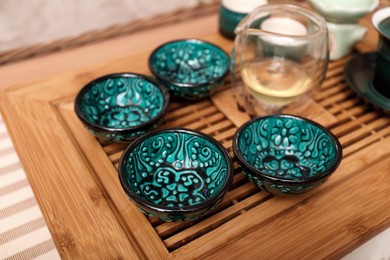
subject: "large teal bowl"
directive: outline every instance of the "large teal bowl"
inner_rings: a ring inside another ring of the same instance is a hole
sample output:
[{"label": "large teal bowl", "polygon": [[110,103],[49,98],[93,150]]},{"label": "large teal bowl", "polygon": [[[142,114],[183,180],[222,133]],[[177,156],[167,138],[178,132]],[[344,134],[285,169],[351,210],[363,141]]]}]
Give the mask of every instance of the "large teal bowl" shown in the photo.
[{"label": "large teal bowl", "polygon": [[133,73],[118,73],[108,75],[95,79],[83,87],[77,95],[75,99],[74,109],[78,117],[89,131],[100,138],[111,142],[124,143],[130,142],[149,131],[153,130],[161,121],[162,117],[167,111],[169,103],[169,95],[165,87],[149,77]]},{"label": "large teal bowl", "polygon": [[167,221],[179,221],[194,220],[204,215],[215,207],[223,198],[232,182],[234,173],[231,159],[225,148],[214,139],[202,133],[186,129],[167,129],[149,133],[141,137],[129,145],[121,157],[119,165],[119,176],[122,187],[129,197],[141,211],[150,216],[155,216]]},{"label": "large teal bowl", "polygon": [[292,195],[304,193],[317,187],[326,181],[339,165],[342,157],[342,148],[338,140],[329,130],[315,122],[304,118],[290,115],[273,115],[256,118],[246,123],[238,129],[233,139],[233,149],[244,174],[256,185],[261,189],[273,194],[280,195]]},{"label": "large teal bowl", "polygon": [[156,48],[149,57],[149,68],[158,81],[163,83],[175,97],[189,99],[201,99],[210,96],[216,90],[223,85],[225,79],[229,71],[229,58],[226,52],[219,47],[211,43],[205,41],[194,39],[187,39],[168,42]]}]

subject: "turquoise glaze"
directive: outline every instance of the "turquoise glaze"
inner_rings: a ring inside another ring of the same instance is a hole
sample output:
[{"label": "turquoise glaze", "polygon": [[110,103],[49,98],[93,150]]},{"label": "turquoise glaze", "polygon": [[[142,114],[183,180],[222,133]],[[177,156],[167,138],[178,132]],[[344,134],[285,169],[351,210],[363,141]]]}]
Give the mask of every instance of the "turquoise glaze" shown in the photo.
[{"label": "turquoise glaze", "polygon": [[184,129],[169,129],[148,134],[138,139],[128,147],[122,156],[119,166],[119,174],[122,186],[131,199],[141,210],[149,215],[157,216],[166,221],[176,221],[193,220],[205,214],[221,201],[232,181],[233,173],[232,161],[224,148],[212,138],[200,133]]},{"label": "turquoise glaze", "polygon": [[115,142],[128,142],[152,129],[156,127],[164,113],[166,112],[169,101],[168,93],[164,88],[150,78],[136,74],[123,73],[121,74],[113,74],[102,77],[95,80],[86,85],[78,94],[75,101],[75,110],[78,116],[90,132],[101,138]]},{"label": "turquoise glaze", "polygon": [[149,67],[154,76],[167,87],[172,94],[177,97],[189,99],[198,99],[208,97],[217,88],[222,85],[228,72],[229,62],[229,57],[222,49],[215,45],[201,40],[189,39],[191,40],[181,40],[169,42],[160,46],[153,51],[149,58]]},{"label": "turquoise glaze", "polygon": [[233,143],[233,148],[244,174],[260,188],[274,194],[298,194],[311,190],[324,182],[340,163],[342,153],[341,146],[336,137],[323,127],[312,121],[299,117],[288,115],[271,115],[273,116],[260,117],[248,122],[241,127],[235,135]]}]

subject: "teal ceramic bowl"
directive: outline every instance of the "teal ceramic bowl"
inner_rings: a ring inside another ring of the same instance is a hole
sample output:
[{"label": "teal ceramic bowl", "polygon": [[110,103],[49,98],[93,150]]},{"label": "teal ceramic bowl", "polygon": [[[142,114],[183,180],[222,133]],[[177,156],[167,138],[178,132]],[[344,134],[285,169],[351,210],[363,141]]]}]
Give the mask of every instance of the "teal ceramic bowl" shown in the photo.
[{"label": "teal ceramic bowl", "polygon": [[82,88],[76,97],[74,108],[77,115],[87,129],[95,135],[100,138],[108,141],[120,143],[127,143],[153,129],[159,124],[169,105],[169,95],[165,87],[149,77],[132,73],[118,73],[104,76],[94,80]]},{"label": "teal ceramic bowl", "polygon": [[119,168],[119,176],[122,187],[129,197],[141,211],[150,216],[155,216],[166,221],[179,221],[194,220],[204,215],[215,207],[223,198],[232,182],[234,173],[231,158],[224,147],[211,137],[195,131],[184,129],[167,129],[149,133],[141,137],[128,146],[120,159]]},{"label": "teal ceramic bowl", "polygon": [[210,96],[218,87],[222,86],[225,79],[229,71],[229,58],[226,52],[216,45],[201,40],[193,39],[187,39],[168,42],[156,48],[149,57],[149,68],[154,76],[168,88],[171,94],[176,97],[188,99],[201,99]]},{"label": "teal ceramic bowl", "polygon": [[233,149],[243,173],[256,185],[261,189],[270,193],[278,195],[292,195],[304,193],[313,189],[324,183],[340,164],[342,156],[342,148],[337,138],[328,130],[324,127],[308,119],[290,115],[273,115],[256,118],[246,123],[238,129],[233,139]]}]

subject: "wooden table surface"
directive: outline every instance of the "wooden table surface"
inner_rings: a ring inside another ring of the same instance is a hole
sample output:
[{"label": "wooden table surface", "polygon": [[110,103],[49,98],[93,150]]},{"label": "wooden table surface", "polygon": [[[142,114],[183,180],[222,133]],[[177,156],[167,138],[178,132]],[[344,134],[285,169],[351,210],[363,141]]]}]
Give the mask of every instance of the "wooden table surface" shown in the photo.
[{"label": "wooden table surface", "polygon": [[[0,107],[31,185],[38,200],[60,255],[64,258],[110,258],[223,258],[251,257],[280,258],[311,258],[340,257],[386,228],[390,226],[390,149],[390,119],[382,112],[365,103],[351,91],[343,80],[342,69],[346,59],[331,63],[324,89],[315,100],[321,110],[318,120],[329,127],[340,139],[345,151],[344,158],[339,168],[328,182],[315,191],[296,197],[274,197],[257,190],[237,171],[233,186],[222,204],[215,213],[199,222],[167,223],[143,215],[128,201],[119,184],[116,169],[123,146],[99,142],[87,132],[76,118],[73,109],[74,94],[87,82],[95,77],[109,72],[128,71],[147,73],[146,59],[151,49],[164,42],[179,38],[198,37],[212,41],[230,51],[233,43],[217,34],[217,15],[212,15],[198,19],[134,34],[129,36],[13,64],[0,68],[0,87],[5,89],[0,94]],[[211,134],[231,151],[231,137],[243,120],[233,106],[226,106],[232,101],[230,91],[220,92],[214,99],[191,104],[173,103],[167,116],[165,127],[182,126],[193,128]],[[370,29],[365,41],[358,45],[361,51],[375,50],[376,33]]]}]

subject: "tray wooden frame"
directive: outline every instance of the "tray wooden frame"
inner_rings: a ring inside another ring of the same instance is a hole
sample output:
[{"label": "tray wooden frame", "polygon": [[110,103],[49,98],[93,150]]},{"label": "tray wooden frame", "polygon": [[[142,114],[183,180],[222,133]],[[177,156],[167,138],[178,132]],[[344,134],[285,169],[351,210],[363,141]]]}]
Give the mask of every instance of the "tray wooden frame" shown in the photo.
[{"label": "tray wooden frame", "polygon": [[[339,138],[344,148],[344,158],[339,168],[324,185],[312,192],[297,197],[274,197],[256,190],[237,170],[233,186],[219,209],[209,216],[195,223],[164,223],[155,219],[146,217],[127,199],[120,186],[117,176],[116,168],[123,146],[100,142],[87,132],[77,119],[73,110],[73,97],[83,85],[92,79],[104,74],[121,71],[130,71],[149,74],[146,65],[148,53],[142,53],[114,61],[31,83],[14,86],[2,92],[0,96],[0,107],[31,185],[42,210],[58,250],[63,258],[139,258],[143,259],[188,258],[251,258],[256,257],[290,259],[295,258],[319,258],[340,257],[390,225],[390,133],[390,118],[382,112],[365,103],[350,90],[344,81],[342,71],[347,58],[330,64],[329,71],[321,93],[314,99],[316,108],[304,114],[330,128]],[[231,140],[236,128],[249,118],[236,109],[231,91],[227,85],[227,89],[215,95],[212,99],[189,104],[173,103],[166,118],[166,123],[163,127],[182,126],[199,130],[212,135],[231,151]],[[216,34],[201,37],[230,51],[232,43]]]}]

